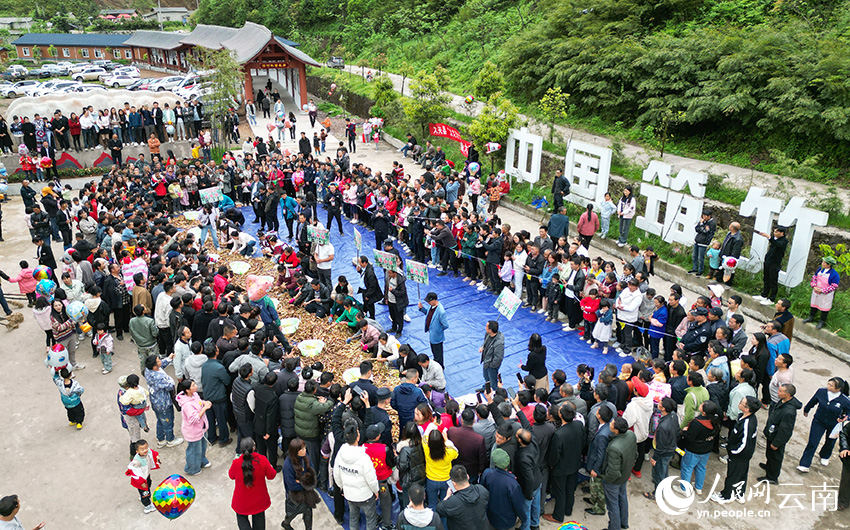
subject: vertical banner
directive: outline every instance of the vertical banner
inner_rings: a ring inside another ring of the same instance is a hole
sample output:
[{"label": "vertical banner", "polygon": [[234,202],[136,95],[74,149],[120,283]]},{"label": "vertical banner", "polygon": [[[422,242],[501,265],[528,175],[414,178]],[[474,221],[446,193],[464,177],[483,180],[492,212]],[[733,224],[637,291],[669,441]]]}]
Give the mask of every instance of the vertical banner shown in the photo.
[{"label": "vertical banner", "polygon": [[355,228],[353,229],[354,233],[354,237],[355,245],[357,250],[358,256],[362,254],[362,237],[359,231]]},{"label": "vertical banner", "polygon": [[329,241],[329,230],[327,229],[316,226],[307,226],[308,241],[315,241],[321,244],[327,244]]},{"label": "vertical banner", "polygon": [[504,316],[509,320],[511,320],[513,315],[516,313],[522,302],[509,288],[505,287],[502,291],[494,304],[500,314]]},{"label": "vertical banner", "polygon": [[378,266],[386,270],[392,270],[398,273],[403,273],[400,264],[400,258],[393,253],[381,251],[374,249],[374,255],[375,261]]},{"label": "vertical banner", "polygon": [[428,268],[426,264],[407,259],[409,260],[405,261],[405,269],[406,278],[421,284],[429,285],[429,277]]}]

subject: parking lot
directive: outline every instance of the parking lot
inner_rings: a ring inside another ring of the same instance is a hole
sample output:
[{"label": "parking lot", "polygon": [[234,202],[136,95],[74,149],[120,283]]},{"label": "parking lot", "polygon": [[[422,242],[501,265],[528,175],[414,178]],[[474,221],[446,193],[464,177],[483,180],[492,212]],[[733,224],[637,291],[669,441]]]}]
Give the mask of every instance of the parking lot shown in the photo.
[{"label": "parking lot", "polygon": [[21,65],[14,64],[0,74],[0,98],[11,99],[22,97],[37,97],[48,95],[83,93],[93,91],[104,91],[110,88],[132,90],[170,91],[187,100],[195,99],[203,95],[205,88],[199,77],[193,73],[176,75],[146,70],[141,70],[134,66],[127,66],[105,60],[101,61],[70,63],[72,62],[45,63],[40,67],[27,68]]}]

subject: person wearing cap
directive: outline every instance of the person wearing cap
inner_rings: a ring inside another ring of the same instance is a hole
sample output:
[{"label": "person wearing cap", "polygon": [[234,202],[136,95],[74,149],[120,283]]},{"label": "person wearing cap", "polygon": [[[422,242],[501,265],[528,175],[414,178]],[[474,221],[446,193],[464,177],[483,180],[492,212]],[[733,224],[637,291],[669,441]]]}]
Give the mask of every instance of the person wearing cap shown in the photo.
[{"label": "person wearing cap", "polygon": [[707,321],[708,315],[708,309],[701,307],[697,307],[689,311],[694,320],[688,323],[688,327],[677,346],[681,350],[689,354],[698,353],[705,353],[708,341],[712,336],[710,326]]},{"label": "person wearing cap", "polygon": [[380,441],[388,429],[382,422],[368,425],[365,434],[367,441],[363,446],[375,469],[376,477],[378,481],[378,499],[380,504],[382,525],[383,528],[390,528],[392,524],[392,507],[393,501],[392,494],[388,480],[392,475],[392,470],[396,461],[396,457],[391,446]]},{"label": "person wearing cap", "polygon": [[708,310],[707,323],[709,326],[710,337],[714,337],[717,329],[720,327],[724,327],[726,324],[722,317],[723,317],[723,311],[721,307],[713,307]]},{"label": "person wearing cap", "polygon": [[716,231],[716,220],[712,218],[713,213],[710,209],[706,209],[702,213],[700,220],[696,225],[693,251],[692,256],[692,269],[688,271],[688,274],[695,274],[700,277],[704,272],[706,252],[708,247],[712,240]]},{"label": "person wearing cap", "polygon": [[524,507],[522,491],[516,477],[508,470],[510,463],[510,458],[504,450],[496,448],[493,452],[492,459],[494,467],[486,468],[481,476],[480,485],[486,488],[489,493],[487,508],[487,518],[491,526],[497,530],[509,530],[515,527],[518,518],[523,525],[528,520],[528,514]]},{"label": "person wearing cap", "polygon": [[787,228],[783,226],[776,226],[771,235],[754,229],[755,234],[768,239],[768,247],[764,257],[763,274],[763,287],[760,295],[753,297],[763,305],[769,305],[776,299],[778,288],[778,278],[784,256],[788,245],[787,235]]},{"label": "person wearing cap", "polygon": [[810,301],[810,315],[803,323],[811,323],[816,320],[820,311],[820,320],[817,324],[817,329],[825,327],[829,312],[832,308],[835,291],[839,288],[840,277],[838,273],[834,268],[837,263],[835,256],[827,256],[822,259],[821,266],[812,277],[810,284],[812,288],[812,293]]},{"label": "person wearing cap", "polygon": [[429,341],[432,353],[434,359],[441,367],[444,366],[443,347],[443,343],[445,339],[445,330],[449,328],[447,314],[443,306],[439,301],[436,292],[428,292],[425,298],[426,303],[430,306],[426,311],[421,301],[417,304],[420,312],[426,315],[424,327],[425,332],[429,334]]},{"label": "person wearing cap", "polygon": [[376,402],[370,402],[365,415],[365,423],[368,425],[381,424],[384,428],[380,438],[380,442],[390,447],[392,446],[392,421],[389,416],[388,411],[391,405],[392,392],[389,388],[381,387],[375,391],[375,398]]}]

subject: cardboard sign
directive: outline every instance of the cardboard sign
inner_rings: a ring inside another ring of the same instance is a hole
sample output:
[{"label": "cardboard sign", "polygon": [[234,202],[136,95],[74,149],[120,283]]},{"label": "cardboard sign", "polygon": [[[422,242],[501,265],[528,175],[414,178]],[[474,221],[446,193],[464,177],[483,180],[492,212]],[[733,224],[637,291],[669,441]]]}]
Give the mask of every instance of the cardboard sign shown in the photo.
[{"label": "cardboard sign", "polygon": [[223,194],[220,187],[216,186],[217,187],[212,187],[201,189],[199,191],[200,200],[202,204],[217,204],[223,199]]},{"label": "cardboard sign", "polygon": [[406,278],[414,281],[418,283],[428,285],[429,283],[429,274],[427,264],[422,263],[411,260],[407,260],[405,263],[405,270]]},{"label": "cardboard sign", "polygon": [[376,250],[374,250],[375,263],[380,267],[386,270],[392,270],[398,273],[402,273],[400,265],[400,258],[396,255],[392,253]]},{"label": "cardboard sign", "polygon": [[499,313],[506,317],[510,321],[513,316],[521,305],[522,303],[521,299],[516,296],[509,288],[505,287],[500,294],[494,305],[497,309]]},{"label": "cardboard sign", "polygon": [[318,226],[311,226],[313,225],[307,227],[307,233],[309,241],[315,241],[321,244],[327,244],[329,241],[329,230]]},{"label": "cardboard sign", "polygon": [[354,240],[358,255],[362,254],[362,237],[357,228],[353,229],[354,233]]}]

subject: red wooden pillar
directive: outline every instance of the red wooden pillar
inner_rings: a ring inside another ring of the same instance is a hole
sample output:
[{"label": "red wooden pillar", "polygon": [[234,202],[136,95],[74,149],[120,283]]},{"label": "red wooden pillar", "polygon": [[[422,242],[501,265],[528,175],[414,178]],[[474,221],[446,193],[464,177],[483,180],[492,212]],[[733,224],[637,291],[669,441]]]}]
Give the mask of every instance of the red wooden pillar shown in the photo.
[{"label": "red wooden pillar", "polygon": [[251,100],[253,101],[254,94],[253,87],[253,82],[251,74],[251,70],[247,65],[243,67],[243,71],[245,79],[245,90],[246,94],[245,97],[245,101]]},{"label": "red wooden pillar", "polygon": [[304,63],[300,63],[298,68],[298,72],[300,89],[300,108],[303,109],[306,104],[308,100],[307,96],[306,75],[306,67]]}]

